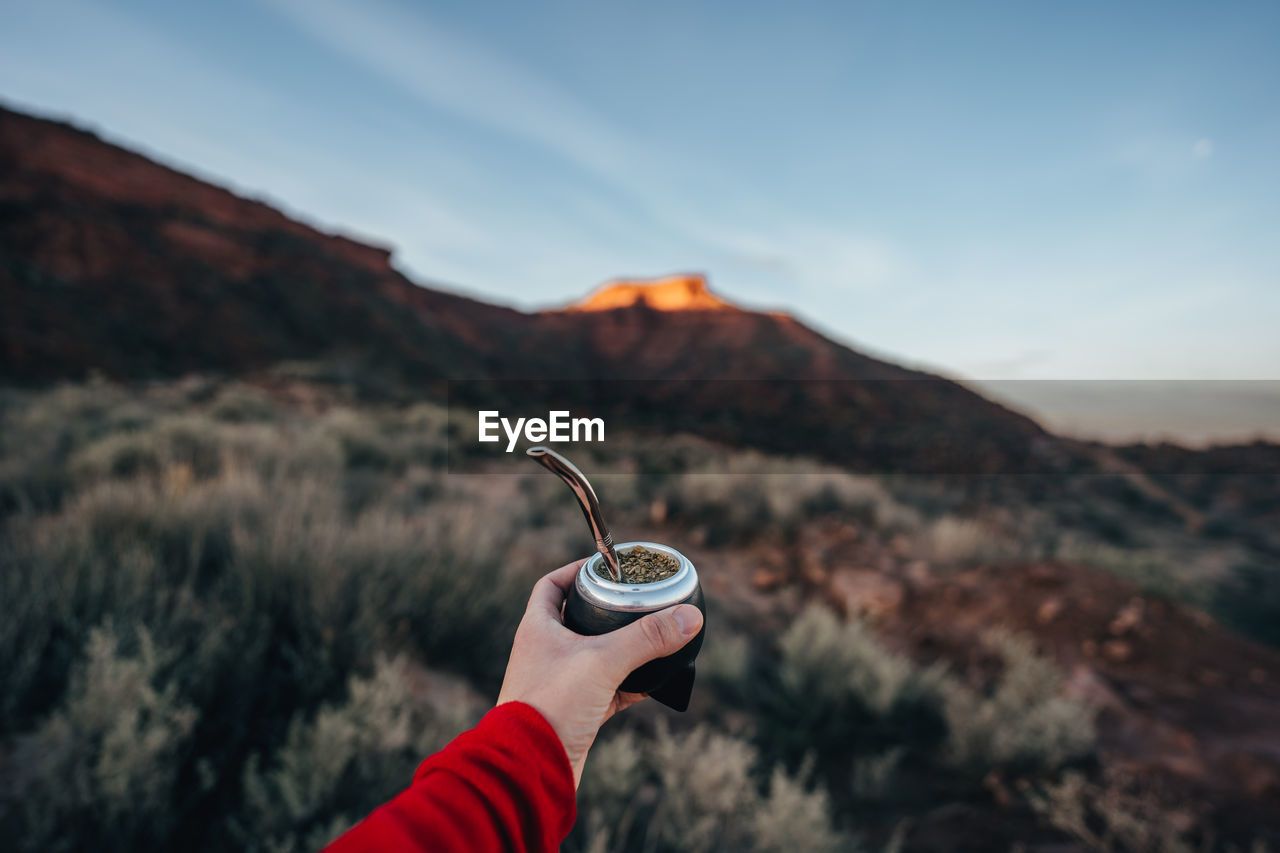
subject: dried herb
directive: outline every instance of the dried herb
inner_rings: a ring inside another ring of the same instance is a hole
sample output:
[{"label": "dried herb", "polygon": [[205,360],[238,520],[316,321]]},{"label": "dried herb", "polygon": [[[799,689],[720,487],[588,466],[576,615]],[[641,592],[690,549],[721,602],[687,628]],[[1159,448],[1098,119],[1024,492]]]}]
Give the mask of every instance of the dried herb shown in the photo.
[{"label": "dried herb", "polygon": [[[624,583],[636,584],[654,582],[673,576],[680,568],[678,561],[666,554],[649,550],[641,546],[636,546],[629,550],[618,554]],[[595,568],[596,574],[607,580],[611,580],[608,567],[603,560]]]}]

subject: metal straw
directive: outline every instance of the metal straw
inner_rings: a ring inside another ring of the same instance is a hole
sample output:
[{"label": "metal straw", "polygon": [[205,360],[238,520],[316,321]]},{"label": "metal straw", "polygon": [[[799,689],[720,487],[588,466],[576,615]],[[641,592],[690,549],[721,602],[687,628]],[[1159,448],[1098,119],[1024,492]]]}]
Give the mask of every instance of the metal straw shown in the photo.
[{"label": "metal straw", "polygon": [[620,584],[623,579],[618,557],[614,547],[612,537],[604,520],[597,496],[589,482],[579,469],[559,453],[545,446],[529,447],[526,454],[557,475],[570,487],[578,501],[593,535],[597,548],[608,568],[612,579]]}]

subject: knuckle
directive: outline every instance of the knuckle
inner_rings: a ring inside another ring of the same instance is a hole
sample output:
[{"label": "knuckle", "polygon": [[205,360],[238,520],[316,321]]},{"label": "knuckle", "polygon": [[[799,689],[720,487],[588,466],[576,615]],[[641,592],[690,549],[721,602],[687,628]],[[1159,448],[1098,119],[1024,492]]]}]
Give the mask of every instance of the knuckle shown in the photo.
[{"label": "knuckle", "polygon": [[659,616],[647,617],[641,621],[642,631],[649,646],[656,650],[661,650],[666,648],[670,639],[672,632],[666,620]]}]

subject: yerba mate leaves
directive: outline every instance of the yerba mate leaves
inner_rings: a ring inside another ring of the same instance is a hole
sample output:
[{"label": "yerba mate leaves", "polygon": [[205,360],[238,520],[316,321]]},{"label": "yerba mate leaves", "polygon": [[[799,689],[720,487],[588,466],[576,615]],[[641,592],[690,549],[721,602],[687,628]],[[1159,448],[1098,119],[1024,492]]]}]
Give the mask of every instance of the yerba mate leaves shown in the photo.
[{"label": "yerba mate leaves", "polygon": [[[662,580],[672,576],[679,570],[679,564],[677,560],[663,553],[648,550],[642,546],[636,546],[628,551],[618,553],[624,583],[632,584],[647,583]],[[602,561],[595,569],[598,575],[606,580],[612,580],[606,567]]]}]

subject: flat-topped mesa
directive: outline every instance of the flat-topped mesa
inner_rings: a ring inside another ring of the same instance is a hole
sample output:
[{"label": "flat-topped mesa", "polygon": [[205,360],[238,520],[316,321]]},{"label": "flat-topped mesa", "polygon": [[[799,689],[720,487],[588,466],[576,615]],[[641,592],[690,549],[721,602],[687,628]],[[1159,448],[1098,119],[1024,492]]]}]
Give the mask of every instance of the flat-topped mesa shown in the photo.
[{"label": "flat-topped mesa", "polygon": [[567,311],[603,311],[636,306],[643,306],[660,311],[738,310],[734,306],[717,297],[710,291],[705,276],[698,274],[684,274],[651,279],[620,279],[607,282],[582,301],[568,307]]}]

